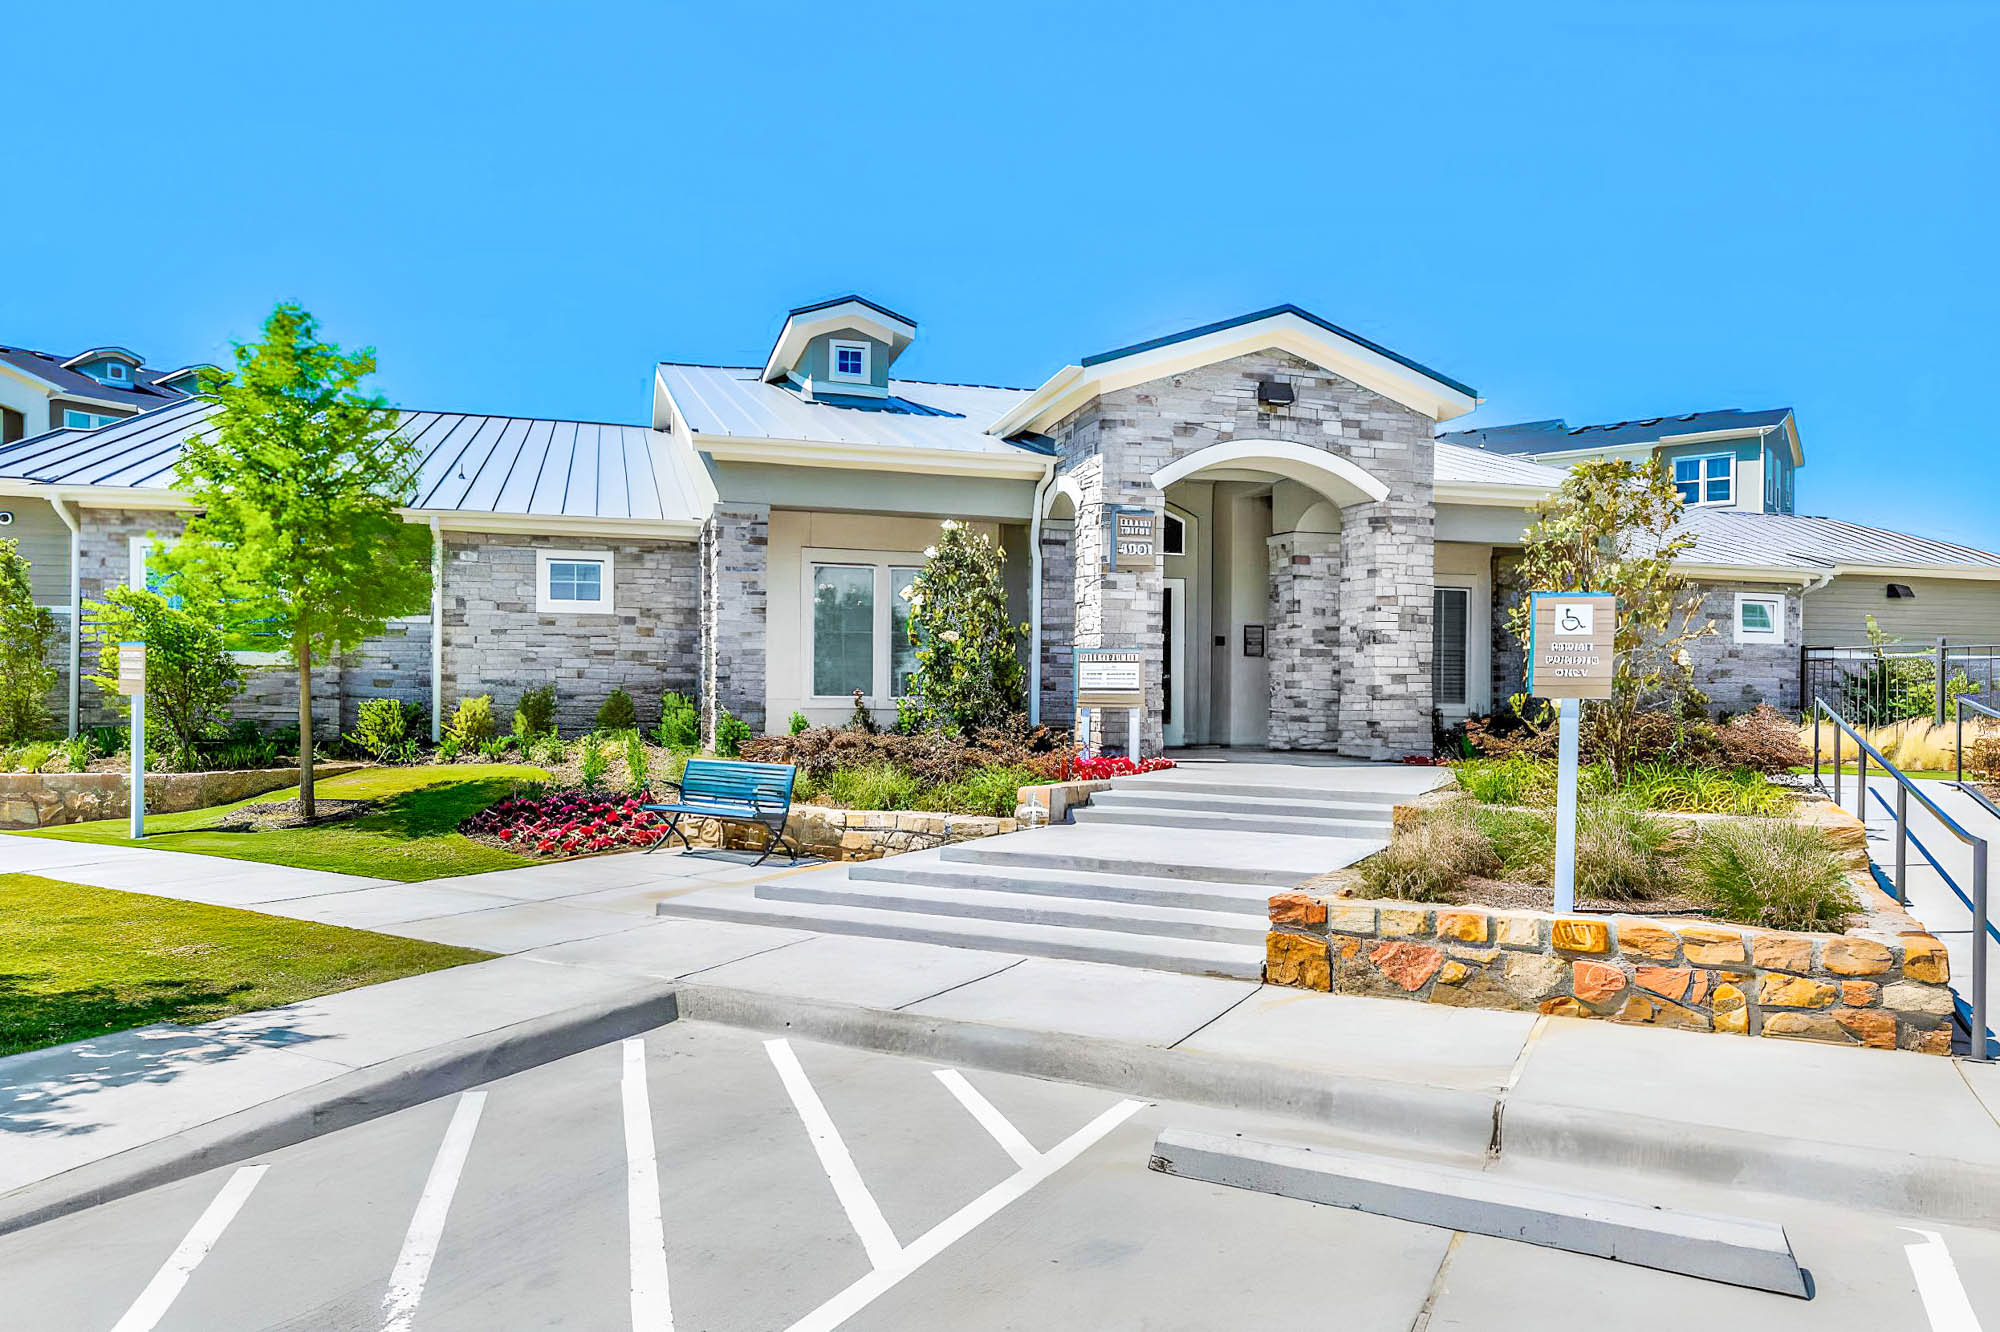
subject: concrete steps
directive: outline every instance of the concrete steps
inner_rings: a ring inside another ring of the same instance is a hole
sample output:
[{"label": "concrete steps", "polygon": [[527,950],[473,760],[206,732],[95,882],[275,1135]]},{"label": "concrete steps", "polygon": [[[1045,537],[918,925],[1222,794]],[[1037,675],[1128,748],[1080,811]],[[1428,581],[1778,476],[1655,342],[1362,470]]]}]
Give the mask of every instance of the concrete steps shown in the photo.
[{"label": "concrete steps", "polygon": [[1173,810],[1204,813],[1227,813],[1345,819],[1386,826],[1392,818],[1393,802],[1361,799],[1321,799],[1295,792],[1283,797],[1185,790],[1177,787],[1132,787],[1116,787],[1093,795],[1086,808]]},{"label": "concrete steps", "polygon": [[1260,979],[1264,946],[1146,935],[1125,931],[922,914],[881,908],[778,900],[713,889],[661,902],[660,914],[888,938],[1246,980]]},{"label": "concrete steps", "polygon": [[1208,812],[1147,805],[1104,807],[1093,804],[1072,810],[1072,820],[1079,824],[1118,824],[1173,828],[1283,834],[1332,838],[1360,838],[1387,831],[1387,821],[1365,821],[1357,819],[1240,812]]},{"label": "concrete steps", "polygon": [[822,880],[812,875],[757,884],[754,895],[761,900],[859,907],[929,916],[1056,926],[1238,944],[1262,948],[1266,932],[1266,920],[1246,914],[1161,905],[910,884],[894,885],[844,876]]},{"label": "concrete steps", "polygon": [[846,871],[849,879],[857,882],[923,886],[947,890],[1013,893],[1090,901],[1115,902],[1244,914],[1263,920],[1267,917],[1269,886],[1263,886],[1060,869],[1007,869],[904,856],[851,864]]},{"label": "concrete steps", "polygon": [[[1001,839],[952,845],[941,849],[941,858],[949,863],[1027,870],[1074,870],[1186,881],[1254,885],[1274,891],[1291,888],[1316,871],[1285,864],[1260,863],[1191,850],[1183,855],[1165,844],[1150,852],[1118,853],[1092,849],[1087,842],[1073,847],[1051,841],[997,844]],[[1341,859],[1332,849],[1322,870],[1353,862],[1385,840],[1313,838],[1313,842],[1352,841],[1352,853]],[[1200,861],[1186,857],[1203,853]]]}]

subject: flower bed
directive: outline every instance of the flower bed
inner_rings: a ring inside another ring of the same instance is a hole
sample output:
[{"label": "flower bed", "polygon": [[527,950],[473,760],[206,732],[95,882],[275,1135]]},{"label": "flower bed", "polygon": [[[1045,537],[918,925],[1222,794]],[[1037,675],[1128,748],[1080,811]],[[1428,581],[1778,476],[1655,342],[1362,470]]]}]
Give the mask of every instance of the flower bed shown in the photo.
[{"label": "flower bed", "polygon": [[580,790],[558,790],[535,796],[511,796],[470,817],[461,827],[466,834],[488,840],[522,854],[559,858],[656,844],[666,835],[664,825],[656,816],[641,809],[638,797]]},{"label": "flower bed", "polygon": [[1103,755],[1099,756],[1081,756],[1072,760],[1066,776],[1069,780],[1100,781],[1115,777],[1142,774],[1174,768],[1174,761],[1161,757],[1147,757],[1136,760],[1122,755]]}]

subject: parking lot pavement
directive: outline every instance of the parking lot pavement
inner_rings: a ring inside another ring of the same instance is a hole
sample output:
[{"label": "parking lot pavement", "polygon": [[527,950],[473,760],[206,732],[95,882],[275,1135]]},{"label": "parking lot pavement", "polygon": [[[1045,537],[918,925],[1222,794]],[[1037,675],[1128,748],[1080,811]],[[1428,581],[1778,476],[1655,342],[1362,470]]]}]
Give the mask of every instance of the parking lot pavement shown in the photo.
[{"label": "parking lot pavement", "polygon": [[1662,1204],[1749,1212],[1784,1220],[1821,1293],[1808,1302],[1156,1174],[1146,1169],[1153,1137],[1167,1124],[1311,1142],[1311,1126],[1185,1106],[1145,1104],[1113,1093],[685,1021],[253,1160],[0,1238],[1,1323],[44,1332],[236,1332],[240,1329],[629,1329],[734,1332],[1335,1326],[1354,1332],[1461,1329],[1683,1329],[1694,1319],[1771,1329],[1884,1328],[1968,1332],[1975,1309],[2000,1331],[2000,1236],[1816,1208],[1796,1200],[1732,1199],[1714,1189],[1660,1186]]}]

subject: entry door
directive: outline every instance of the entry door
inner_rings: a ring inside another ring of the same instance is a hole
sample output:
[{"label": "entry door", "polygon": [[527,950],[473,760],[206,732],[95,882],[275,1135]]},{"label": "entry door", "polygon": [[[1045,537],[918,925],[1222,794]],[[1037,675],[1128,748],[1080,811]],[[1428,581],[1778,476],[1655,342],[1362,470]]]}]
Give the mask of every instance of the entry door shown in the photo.
[{"label": "entry door", "polygon": [[1165,578],[1163,582],[1162,602],[1163,644],[1163,705],[1164,743],[1171,748],[1185,744],[1184,711],[1181,695],[1186,685],[1186,580],[1181,578]]}]

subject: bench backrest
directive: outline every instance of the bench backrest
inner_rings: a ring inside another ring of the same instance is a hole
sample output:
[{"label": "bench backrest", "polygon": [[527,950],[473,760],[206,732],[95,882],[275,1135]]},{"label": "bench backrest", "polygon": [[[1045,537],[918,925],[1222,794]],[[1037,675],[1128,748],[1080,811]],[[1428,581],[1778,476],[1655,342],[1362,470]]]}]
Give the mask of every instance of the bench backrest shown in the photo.
[{"label": "bench backrest", "polygon": [[690,798],[749,804],[754,798],[766,804],[790,804],[797,768],[792,764],[760,763],[696,758],[688,761],[680,783],[683,798]]}]

